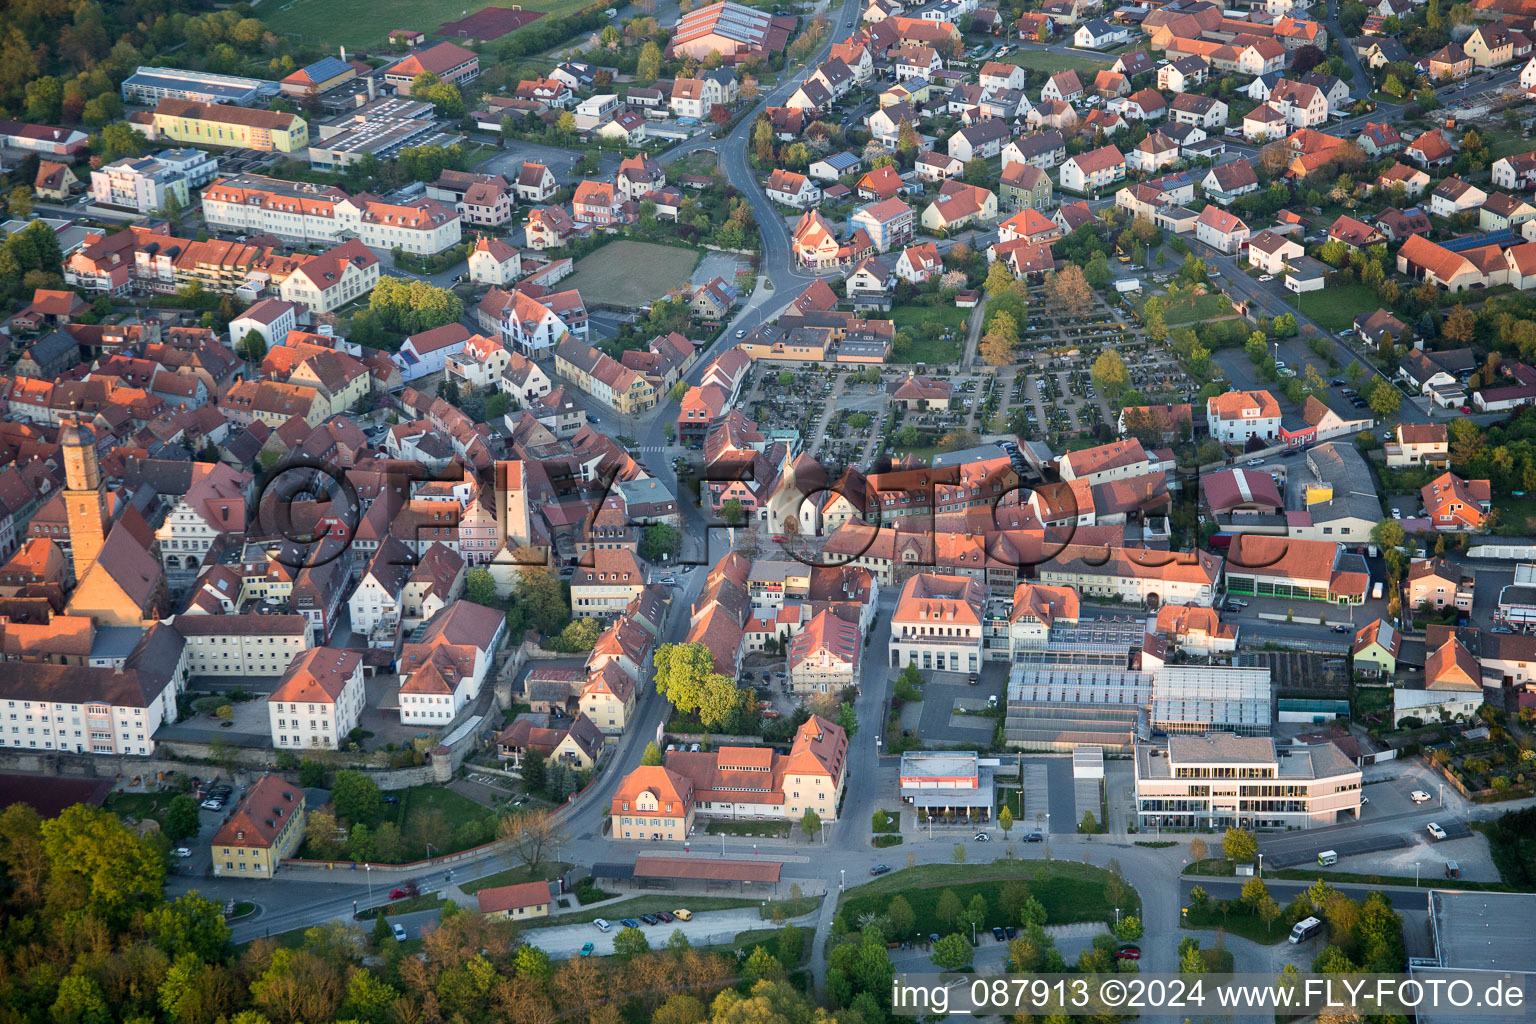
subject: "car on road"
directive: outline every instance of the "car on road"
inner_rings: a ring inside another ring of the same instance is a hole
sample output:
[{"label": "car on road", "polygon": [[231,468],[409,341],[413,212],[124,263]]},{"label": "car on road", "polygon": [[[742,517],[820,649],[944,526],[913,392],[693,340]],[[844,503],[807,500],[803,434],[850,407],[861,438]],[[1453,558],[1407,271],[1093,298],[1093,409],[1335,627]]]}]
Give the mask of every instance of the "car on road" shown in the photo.
[{"label": "car on road", "polygon": [[1257,467],[1263,465],[1265,459],[1261,458],[1256,458],[1248,460],[1247,465],[1251,467]]},{"label": "car on road", "polygon": [[691,921],[693,916],[691,911],[685,908],[679,908],[672,911],[672,915],[678,920],[686,922]]},{"label": "car on road", "polygon": [[1269,274],[1264,274],[1259,277],[1258,281],[1262,283],[1266,283],[1273,280],[1273,275]]},{"label": "car on road", "polygon": [[1426,827],[1427,832],[1436,840],[1444,840],[1447,836],[1446,831],[1435,822],[1430,822]]},{"label": "car on road", "polygon": [[589,957],[595,952],[595,944],[589,941],[582,945],[580,952],[580,957]]},{"label": "car on road", "polygon": [[991,839],[990,835],[984,832],[978,832],[973,835],[973,840],[977,842],[990,842]]},{"label": "car on road", "polygon": [[1034,843],[1043,842],[1043,835],[1039,831],[1035,832],[1031,832],[1025,836],[1025,842],[1030,843]]},{"label": "car on road", "polygon": [[391,931],[395,939],[402,942],[407,940],[409,934],[403,924],[395,923],[391,925]]},{"label": "car on road", "polygon": [[1430,794],[1421,790],[1411,791],[1410,798],[1414,803],[1423,803],[1428,802],[1431,798]]},{"label": "car on road", "polygon": [[611,925],[607,920],[600,918],[593,920],[594,926],[603,932],[610,931]]},{"label": "car on road", "polygon": [[638,928],[639,926],[638,922],[634,919],[630,918],[620,919],[619,925],[625,928]]},{"label": "car on road", "polygon": [[406,888],[398,887],[391,889],[389,896],[390,900],[397,900],[411,897],[414,894]]},{"label": "car on road", "polygon": [[1348,625],[1340,624],[1335,624],[1331,627],[1331,631],[1335,633],[1346,633],[1350,632],[1350,628]]},{"label": "car on road", "polygon": [[184,859],[192,857],[192,849],[185,847],[177,847],[173,852],[174,856]]},{"label": "car on road", "polygon": [[1116,958],[1120,960],[1139,961],[1141,954],[1140,946],[1132,945],[1128,945],[1120,947],[1116,954]]},{"label": "car on road", "polygon": [[890,866],[885,864],[876,864],[871,869],[871,874],[874,876],[879,876],[891,871]]},{"label": "car on road", "polygon": [[1459,412],[1465,415],[1472,413],[1472,409],[1469,405],[1464,405],[1459,408]]},{"label": "car on road", "polygon": [[1005,941],[1005,934],[1003,928],[995,925],[992,929],[992,933],[996,941],[1000,942]]}]

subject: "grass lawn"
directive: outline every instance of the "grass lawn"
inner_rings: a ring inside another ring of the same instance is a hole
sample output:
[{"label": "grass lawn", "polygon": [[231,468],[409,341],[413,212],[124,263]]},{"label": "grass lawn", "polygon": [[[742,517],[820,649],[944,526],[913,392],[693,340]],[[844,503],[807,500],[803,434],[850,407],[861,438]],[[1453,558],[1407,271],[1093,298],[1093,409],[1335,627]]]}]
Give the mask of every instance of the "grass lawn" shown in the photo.
[{"label": "grass lawn", "polygon": [[[837,912],[850,931],[858,927],[858,918],[865,913],[882,914],[893,896],[901,894],[914,910],[916,934],[943,931],[946,927],[936,917],[936,908],[943,891],[951,889],[965,907],[974,895],[981,894],[988,902],[988,914],[983,928],[1018,923],[1007,919],[999,902],[1000,886],[1011,880],[1026,881],[1031,894],[1045,907],[1049,924],[1115,920],[1115,908],[1107,900],[1104,892],[1108,871],[1093,866],[1064,861],[1004,860],[978,865],[924,865],[894,872],[847,891]],[[1120,908],[1123,914],[1140,915],[1140,898],[1127,883],[1127,903]]]},{"label": "grass lawn", "polygon": [[[905,332],[912,340],[911,350],[902,356],[892,356],[892,362],[921,363],[932,365],[955,362],[961,357],[964,340],[964,326],[971,311],[950,304],[934,306],[912,305],[893,307],[889,316],[898,332]],[[939,326],[938,335],[947,327],[953,336],[947,340],[939,336],[929,337],[922,327],[925,323]]]},{"label": "grass lawn", "polygon": [[[1165,324],[1171,326],[1208,321],[1231,312],[1229,307],[1225,314],[1221,308],[1223,296],[1218,292],[1212,292],[1204,295],[1195,296],[1181,295],[1175,300],[1166,295],[1158,295],[1165,308],[1164,318]],[[1149,295],[1135,303],[1139,314],[1144,307]]]},{"label": "grass lawn", "polygon": [[402,791],[398,819],[402,836],[403,862],[424,859],[428,856],[423,837],[422,822],[440,813],[446,825],[445,844],[441,849],[434,840],[431,855],[438,856],[457,851],[460,847],[448,838],[464,823],[470,821],[482,821],[491,814],[491,810],[451,790],[435,786],[421,786]]},{"label": "grass lawn", "polygon": [[1328,285],[1324,295],[1309,293],[1299,296],[1287,291],[1285,300],[1295,308],[1300,299],[1299,310],[1325,328],[1332,331],[1344,330],[1351,326],[1356,315],[1373,312],[1381,306],[1381,301],[1371,289],[1362,284],[1354,283],[1345,285]]},{"label": "grass lawn", "polygon": [[1260,917],[1234,901],[1229,912],[1224,915],[1217,907],[1218,901],[1213,899],[1203,907],[1190,906],[1182,917],[1181,926],[1188,929],[1223,929],[1227,932],[1261,944],[1272,944],[1287,939],[1294,922],[1284,911],[1269,925]]},{"label": "grass lawn", "polygon": [[[442,23],[460,20],[467,9],[471,14],[485,6],[515,6],[510,3],[487,2],[467,5],[457,0],[279,0],[260,8],[256,13],[271,31],[280,35],[299,36],[303,42],[332,48],[338,45],[383,48],[387,42],[386,33],[396,28],[420,30],[432,38]],[[582,9],[584,0],[523,0],[522,9],[560,16]]]},{"label": "grass lawn", "polygon": [[525,883],[530,881],[552,879],[562,875],[572,867],[569,863],[542,863],[536,872],[524,866],[518,866],[500,871],[472,881],[467,881],[460,884],[461,891],[467,894],[473,894],[488,888]]},{"label": "grass lawn", "polygon": [[699,260],[701,254],[690,249],[629,240],[612,242],[578,261],[566,287],[579,290],[587,300],[628,306],[645,305],[666,295],[669,290],[685,283]]},{"label": "grass lawn", "polygon": [[1531,151],[1536,145],[1532,140],[1524,137],[1518,132],[1498,131],[1500,132],[1480,132],[1488,147],[1491,160]]},{"label": "grass lawn", "polygon": [[[1516,497],[1506,494],[1496,496],[1494,506],[1501,516],[1494,533],[1507,536],[1524,536],[1530,530],[1536,527],[1536,496]],[[108,807],[113,806],[109,800]]]},{"label": "grass lawn", "polygon": [[1010,63],[1032,70],[1054,75],[1060,71],[1070,69],[1087,72],[1090,76],[1098,71],[1109,67],[1112,62],[1085,55],[1065,54],[1039,49],[1024,45],[1004,59],[1003,63]]},{"label": "grass lawn", "polygon": [[790,836],[792,824],[797,828],[799,824],[784,821],[746,822],[718,821],[709,823],[706,828],[706,835],[727,835],[741,837],[786,838]]},{"label": "grass lawn", "polygon": [[444,897],[437,893],[427,893],[413,897],[409,897],[383,904],[376,908],[361,910],[358,915],[360,919],[369,920],[381,915],[386,917],[423,911],[439,910],[445,903]]},{"label": "grass lawn", "polygon": [[155,792],[151,793],[113,793],[108,796],[105,802],[106,809],[122,817],[140,820],[153,820],[162,822],[171,802],[178,794],[170,792]]}]

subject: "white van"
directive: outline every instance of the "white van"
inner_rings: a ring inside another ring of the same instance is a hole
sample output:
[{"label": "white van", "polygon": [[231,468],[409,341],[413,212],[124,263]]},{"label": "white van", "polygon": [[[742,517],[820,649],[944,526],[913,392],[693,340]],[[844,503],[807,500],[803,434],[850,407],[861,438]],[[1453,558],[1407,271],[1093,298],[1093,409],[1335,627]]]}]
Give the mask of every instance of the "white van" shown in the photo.
[{"label": "white van", "polygon": [[1318,854],[1317,861],[1320,866],[1330,866],[1336,863],[1338,859],[1338,854],[1332,850],[1326,850]]},{"label": "white van", "polygon": [[1298,944],[1310,938],[1320,930],[1322,923],[1317,917],[1308,917],[1298,922],[1293,928],[1288,941],[1293,944]]}]

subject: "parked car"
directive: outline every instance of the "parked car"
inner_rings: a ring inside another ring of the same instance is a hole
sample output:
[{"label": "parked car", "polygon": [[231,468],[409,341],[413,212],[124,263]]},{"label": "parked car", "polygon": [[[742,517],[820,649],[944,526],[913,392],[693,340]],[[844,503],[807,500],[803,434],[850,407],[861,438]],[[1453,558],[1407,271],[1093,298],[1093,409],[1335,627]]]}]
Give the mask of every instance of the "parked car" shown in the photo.
[{"label": "parked car", "polygon": [[580,953],[580,957],[589,957],[594,953],[595,949],[594,943],[588,941],[581,946]]},{"label": "parked car", "polygon": [[391,925],[391,930],[394,938],[398,941],[403,942],[408,939],[408,932],[403,924],[395,923]]},{"label": "parked car", "polygon": [[1116,958],[1122,960],[1139,961],[1141,955],[1140,946],[1130,945],[1120,947],[1116,954]]},{"label": "parked car", "polygon": [[412,895],[407,889],[398,887],[390,890],[389,897],[392,900],[396,900],[408,898]]},{"label": "parked car", "polygon": [[1043,835],[1039,831],[1035,832],[1031,832],[1025,836],[1025,842],[1032,843],[1036,843],[1043,842]]},{"label": "parked car", "polygon": [[628,918],[624,918],[619,923],[621,927],[630,928],[638,928],[639,926],[638,922],[634,919]]},{"label": "parked car", "polygon": [[1416,790],[1410,793],[1410,799],[1415,803],[1423,803],[1428,802],[1431,798],[1430,794],[1421,790]]},{"label": "parked car", "polygon": [[185,847],[177,847],[173,852],[174,856],[184,859],[192,857],[192,849]]},{"label": "parked car", "polygon": [[644,914],[639,918],[646,926],[653,926],[659,923],[659,918],[651,914]]},{"label": "parked car", "polygon": [[1273,275],[1269,274],[1263,274],[1257,279],[1262,283],[1266,283],[1273,280]]},{"label": "parked car", "polygon": [[224,804],[222,800],[210,798],[203,801],[200,805],[201,808],[212,811],[217,811],[222,810]]},{"label": "parked car", "polygon": [[1446,831],[1434,821],[1425,826],[1429,834],[1436,840],[1442,840],[1446,839],[1447,835]]},{"label": "parked car", "polygon": [[883,864],[876,864],[871,869],[871,874],[875,876],[882,875],[891,871],[890,866]]},{"label": "parked car", "polygon": [[1005,941],[1005,934],[1003,929],[997,925],[992,928],[992,933],[996,941],[1000,942]]},{"label": "parked car", "polygon": [[666,911],[659,911],[654,915],[663,923],[670,923],[674,921],[674,914]]},{"label": "parked car", "polygon": [[672,915],[678,920],[686,922],[691,921],[693,915],[691,911],[685,908],[679,908],[672,911]]},{"label": "parked car", "polygon": [[600,918],[593,920],[594,926],[603,932],[609,932],[611,925],[607,920]]},{"label": "parked car", "polygon": [[1331,631],[1335,633],[1346,633],[1350,632],[1350,627],[1343,624],[1336,624],[1331,627]]},{"label": "parked car", "polygon": [[977,842],[990,842],[991,839],[990,835],[984,832],[978,832],[973,835],[973,840]]},{"label": "parked car", "polygon": [[1009,941],[1015,938],[1017,934],[1017,929],[1011,925],[1005,925],[1004,929],[1005,936]]}]

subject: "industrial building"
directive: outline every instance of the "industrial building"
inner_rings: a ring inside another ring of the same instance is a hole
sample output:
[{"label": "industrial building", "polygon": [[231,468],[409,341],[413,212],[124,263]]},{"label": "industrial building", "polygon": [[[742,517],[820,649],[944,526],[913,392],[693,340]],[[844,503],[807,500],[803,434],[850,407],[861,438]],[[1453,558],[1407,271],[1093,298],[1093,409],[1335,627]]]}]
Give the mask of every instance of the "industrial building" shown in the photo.
[{"label": "industrial building", "polygon": [[166,98],[249,106],[279,94],[279,83],[253,78],[232,76],[183,69],[140,66],[135,73],[122,82],[121,93],[125,103],[152,106]]},{"label": "industrial building", "polygon": [[463,143],[465,136],[453,132],[440,130],[432,103],[401,97],[390,97],[374,100],[315,125],[308,154],[312,167],[330,170],[341,169],[370,156],[386,161],[407,146],[447,146]]}]

